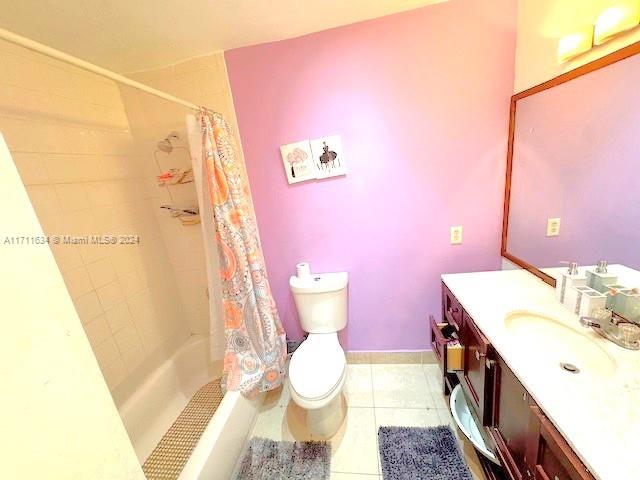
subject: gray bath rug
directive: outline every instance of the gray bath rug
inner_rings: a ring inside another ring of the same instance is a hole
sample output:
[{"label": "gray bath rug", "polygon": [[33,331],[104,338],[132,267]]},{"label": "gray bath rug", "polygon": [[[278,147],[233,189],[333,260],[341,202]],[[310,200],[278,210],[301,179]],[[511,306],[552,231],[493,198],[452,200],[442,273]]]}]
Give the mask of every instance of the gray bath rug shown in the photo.
[{"label": "gray bath rug", "polygon": [[263,438],[253,438],[242,462],[236,480],[329,480],[331,451],[330,445],[325,442],[297,442],[275,441]]},{"label": "gray bath rug", "polygon": [[456,438],[450,427],[446,426],[439,426],[430,428],[404,427],[380,427],[378,433],[379,448],[383,475],[384,480],[474,480],[462,457]]}]

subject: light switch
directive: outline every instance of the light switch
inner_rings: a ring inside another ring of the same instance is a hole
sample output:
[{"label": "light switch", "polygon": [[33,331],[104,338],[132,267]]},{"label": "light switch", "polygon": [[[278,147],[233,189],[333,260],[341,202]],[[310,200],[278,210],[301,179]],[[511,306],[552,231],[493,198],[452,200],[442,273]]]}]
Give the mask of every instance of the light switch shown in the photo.
[{"label": "light switch", "polygon": [[453,246],[454,245],[462,244],[462,239],[463,227],[461,226],[451,226],[450,229],[450,242]]},{"label": "light switch", "polygon": [[547,230],[546,234],[548,237],[557,236],[560,234],[560,229],[561,219],[559,218],[548,218],[547,226]]}]

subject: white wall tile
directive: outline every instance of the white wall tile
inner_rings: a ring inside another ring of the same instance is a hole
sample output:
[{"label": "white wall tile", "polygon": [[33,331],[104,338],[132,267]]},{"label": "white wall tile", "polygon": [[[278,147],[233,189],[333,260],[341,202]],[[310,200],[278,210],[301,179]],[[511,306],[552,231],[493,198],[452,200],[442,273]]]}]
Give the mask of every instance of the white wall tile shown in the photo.
[{"label": "white wall tile", "polygon": [[128,371],[131,372],[141,364],[144,360],[145,356],[145,352],[144,348],[141,343],[140,345],[134,348],[121,352],[122,358]]},{"label": "white wall tile", "polygon": [[117,275],[109,259],[105,258],[89,264],[86,267],[93,286],[96,289],[117,280]]},{"label": "white wall tile", "polygon": [[111,206],[114,204],[112,186],[110,182],[93,182],[85,184],[85,188],[89,201],[89,205],[94,208],[96,207]]},{"label": "white wall tile", "polygon": [[[147,361],[161,361],[162,357],[151,353],[178,335],[186,337],[190,329],[167,250],[175,242],[163,236],[157,220],[159,203],[156,198],[166,201],[167,195],[153,184],[157,170],[152,155],[155,143],[168,133],[168,128],[184,128],[184,109],[180,107],[163,109],[155,98],[135,103],[145,107],[127,116],[120,89],[115,83],[39,55],[0,41],[0,125],[42,225],[48,234],[81,236],[118,233],[141,235],[141,245],[54,245],[52,249],[109,387],[113,389],[129,379],[129,373]],[[162,134],[149,128],[137,139],[129,131],[131,118],[158,120]],[[194,84],[200,74],[189,67],[180,88],[205,90]],[[173,81],[173,68],[167,70],[169,86]],[[168,117],[156,116],[168,112],[172,112]],[[178,229],[171,234],[185,233]]]},{"label": "white wall tile", "polygon": [[106,316],[103,314],[96,317],[85,324],[84,325],[85,332],[92,346],[97,346],[107,339],[113,337],[107,321]]},{"label": "white wall tile", "polygon": [[18,169],[24,184],[29,185],[46,184],[50,182],[49,175],[44,163],[41,153],[15,153],[12,157]]},{"label": "white wall tile", "polygon": [[136,349],[142,348],[142,343],[136,330],[133,325],[129,325],[122,329],[113,335],[120,352]]},{"label": "white wall tile", "polygon": [[31,203],[39,216],[45,216],[54,215],[60,213],[62,209],[55,191],[54,187],[47,185],[35,185],[26,187]]},{"label": "white wall tile", "polygon": [[123,290],[118,280],[96,289],[97,294],[101,304],[104,310],[108,310],[116,306],[120,303],[125,299]]},{"label": "white wall tile", "polygon": [[[50,244],[56,260],[58,267],[63,274],[67,271],[77,268],[83,265],[82,258],[78,249],[72,245],[64,245],[60,244],[56,245]],[[43,226],[46,232],[47,227]]]},{"label": "white wall tile", "polygon": [[76,310],[83,324],[89,321],[104,312],[97,295],[94,290],[88,293],[73,299]]},{"label": "white wall tile", "polygon": [[114,334],[126,327],[133,324],[133,318],[129,310],[128,306],[126,302],[122,302],[109,310],[105,313],[107,321],[111,330]]},{"label": "white wall tile", "polygon": [[81,210],[87,209],[89,205],[89,198],[83,184],[59,184],[54,187],[59,202],[63,212],[75,212]]},{"label": "white wall tile", "polygon": [[63,277],[69,293],[73,298],[81,296],[92,291],[93,289],[87,269],[83,266],[82,266],[63,272]]},{"label": "white wall tile", "polygon": [[101,363],[101,368],[107,384],[111,390],[115,389],[117,386],[125,380],[128,372],[126,367],[122,358],[117,358],[113,363],[109,364],[103,368]]},{"label": "white wall tile", "polygon": [[[85,264],[88,264],[104,258],[108,256],[108,248],[103,245],[88,244],[86,245],[81,245],[78,247],[81,255]],[[90,233],[96,233],[95,231]]]}]

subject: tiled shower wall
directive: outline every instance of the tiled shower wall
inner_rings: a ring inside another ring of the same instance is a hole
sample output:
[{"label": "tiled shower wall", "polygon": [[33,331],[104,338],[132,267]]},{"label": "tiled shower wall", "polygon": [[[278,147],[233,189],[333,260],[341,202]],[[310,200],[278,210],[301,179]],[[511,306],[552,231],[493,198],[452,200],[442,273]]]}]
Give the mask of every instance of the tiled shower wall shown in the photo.
[{"label": "tiled shower wall", "polygon": [[[53,245],[53,252],[107,382],[116,399],[135,387],[144,374],[159,365],[191,332],[161,229],[154,214],[155,205],[146,172],[152,159],[137,154],[118,86],[113,82],[2,41],[0,45],[0,130],[4,135],[44,230],[50,235],[85,235],[122,234],[139,236],[141,244],[104,246],[92,245]],[[38,291],[33,291],[33,300],[38,301]]]},{"label": "tiled shower wall", "polygon": [[[153,195],[156,215],[167,246],[168,256],[175,272],[179,291],[187,312],[192,333],[210,334],[213,354],[221,359],[224,353],[224,335],[221,311],[216,297],[219,287],[214,287],[210,293],[218,309],[209,315],[209,303],[206,296],[207,288],[206,266],[203,260],[203,244],[200,226],[182,226],[179,220],[169,217],[166,211],[158,209],[159,205],[171,203],[170,193],[177,206],[198,205],[194,183],[155,189]],[[159,166],[150,163],[156,170],[152,175],[172,167],[187,168],[191,166],[187,146],[187,136],[185,128],[185,114],[190,113],[183,107],[157,98],[129,87],[121,87],[123,99],[133,134],[140,154],[150,159],[155,154]],[[131,78],[196,104],[206,106],[222,114],[233,128],[238,140],[235,115],[222,52],[191,59],[165,68],[128,74]],[[173,142],[176,147],[170,154],[156,151],[156,143],[175,130],[181,139]]]}]

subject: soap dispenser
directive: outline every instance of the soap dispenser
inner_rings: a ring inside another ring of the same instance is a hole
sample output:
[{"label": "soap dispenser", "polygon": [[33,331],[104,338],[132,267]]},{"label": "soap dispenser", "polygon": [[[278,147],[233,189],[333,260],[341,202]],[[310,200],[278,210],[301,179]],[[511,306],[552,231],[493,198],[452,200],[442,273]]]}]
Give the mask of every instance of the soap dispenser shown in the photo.
[{"label": "soap dispenser", "polygon": [[617,283],[617,276],[612,274],[608,273],[608,265],[606,260],[600,260],[595,269],[588,269],[586,273],[586,284],[595,290],[603,294],[608,292],[611,286]]},{"label": "soap dispenser", "polygon": [[557,300],[564,304],[566,299],[567,294],[572,287],[582,286],[586,286],[586,279],[585,275],[580,273],[579,271],[577,262],[565,262],[569,264],[568,270],[567,269],[556,282],[556,296]]}]

